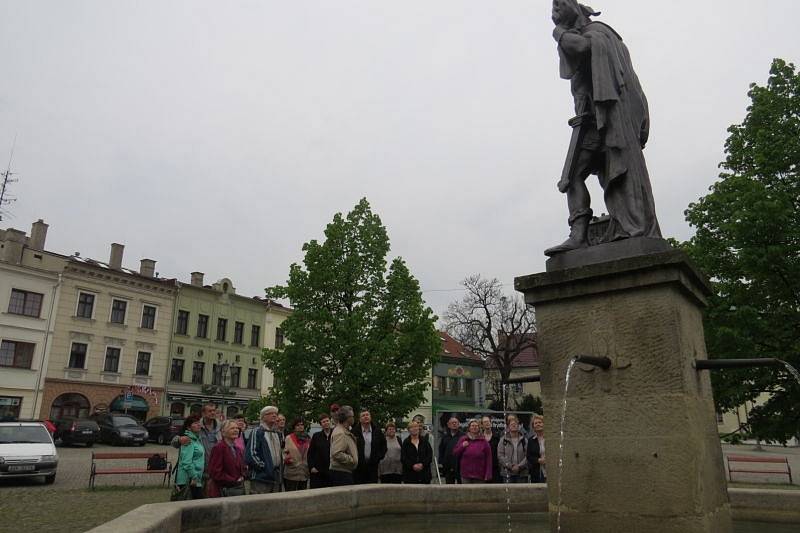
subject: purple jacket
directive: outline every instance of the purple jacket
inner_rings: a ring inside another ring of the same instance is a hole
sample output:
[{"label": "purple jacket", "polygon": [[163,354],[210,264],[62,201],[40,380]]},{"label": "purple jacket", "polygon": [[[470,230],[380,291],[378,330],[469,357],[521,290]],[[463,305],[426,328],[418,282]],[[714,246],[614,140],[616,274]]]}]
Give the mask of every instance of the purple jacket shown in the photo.
[{"label": "purple jacket", "polygon": [[[466,435],[459,440],[452,452],[459,461],[461,477],[467,479],[478,479],[489,481],[492,479],[492,452],[490,444],[483,438],[471,439]],[[464,448],[464,441],[470,444]]]}]

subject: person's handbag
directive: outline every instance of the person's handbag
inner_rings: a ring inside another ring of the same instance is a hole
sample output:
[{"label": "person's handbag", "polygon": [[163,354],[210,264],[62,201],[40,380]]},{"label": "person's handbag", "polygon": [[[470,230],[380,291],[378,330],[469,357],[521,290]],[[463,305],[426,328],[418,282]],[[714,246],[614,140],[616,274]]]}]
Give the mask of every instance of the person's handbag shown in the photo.
[{"label": "person's handbag", "polygon": [[170,498],[170,501],[182,501],[191,500],[192,498],[191,486],[188,483],[182,486],[174,485]]},{"label": "person's handbag", "polygon": [[244,483],[231,487],[222,487],[221,492],[222,496],[225,497],[242,496],[246,494]]}]

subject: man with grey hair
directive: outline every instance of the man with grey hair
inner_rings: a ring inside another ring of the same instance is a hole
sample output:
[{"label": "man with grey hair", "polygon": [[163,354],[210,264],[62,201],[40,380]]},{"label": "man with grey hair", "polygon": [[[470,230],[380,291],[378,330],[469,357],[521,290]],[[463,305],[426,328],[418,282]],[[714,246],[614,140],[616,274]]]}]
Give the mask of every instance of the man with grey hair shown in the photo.
[{"label": "man with grey hair", "polygon": [[261,425],[251,434],[246,451],[246,459],[250,472],[250,478],[251,494],[260,494],[280,492],[282,481],[283,458],[282,445],[283,441],[277,427],[278,408],[273,406],[266,406],[260,412]]},{"label": "man with grey hair", "polygon": [[350,431],[354,421],[354,412],[352,407],[346,405],[340,407],[336,415],[337,419],[337,424],[331,435],[330,448],[330,456],[329,479],[332,486],[353,485],[353,472],[358,465],[358,449],[356,438]]}]

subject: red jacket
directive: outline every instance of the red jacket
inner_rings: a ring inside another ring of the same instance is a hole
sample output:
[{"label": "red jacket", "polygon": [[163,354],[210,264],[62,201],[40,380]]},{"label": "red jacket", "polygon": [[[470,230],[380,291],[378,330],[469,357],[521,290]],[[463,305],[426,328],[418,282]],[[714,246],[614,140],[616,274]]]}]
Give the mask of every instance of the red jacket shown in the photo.
[{"label": "red jacket", "polygon": [[221,495],[219,491],[223,487],[231,487],[242,483],[238,480],[245,477],[245,470],[244,459],[239,449],[234,446],[234,451],[223,439],[214,446],[211,452],[208,467],[210,479],[214,481],[208,489],[208,497],[217,497]]}]

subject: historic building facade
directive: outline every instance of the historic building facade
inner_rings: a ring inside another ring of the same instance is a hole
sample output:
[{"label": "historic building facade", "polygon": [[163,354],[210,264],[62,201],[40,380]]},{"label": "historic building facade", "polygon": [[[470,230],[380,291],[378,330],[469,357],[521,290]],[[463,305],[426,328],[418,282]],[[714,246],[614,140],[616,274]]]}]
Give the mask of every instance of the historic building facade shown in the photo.
[{"label": "historic building facade", "polygon": [[60,292],[60,272],[66,262],[64,258],[43,253],[48,226],[41,219],[33,224],[30,235],[15,229],[0,230],[0,419],[32,419],[37,417],[43,400],[44,375],[50,350],[55,318],[54,310],[58,303]]},{"label": "historic building facade", "polygon": [[40,413],[40,417],[56,419],[66,416],[85,416],[104,411],[126,412],[141,420],[161,413],[164,395],[169,345],[177,281],[157,277],[154,260],[142,259],[138,271],[122,267],[124,246],[112,243],[109,262],[105,262],[74,256],[68,257],[62,273],[61,293],[56,310],[55,328],[45,383],[44,399]]},{"label": "historic building facade", "polygon": [[265,377],[261,354],[268,334],[266,318],[270,301],[238,295],[231,279],[224,278],[211,285],[204,285],[204,273],[193,272],[190,284],[180,283],[174,314],[174,324],[170,348],[170,365],[167,388],[167,414],[181,416],[200,411],[202,403],[213,402],[228,417],[244,410],[249,402],[260,397]]}]

